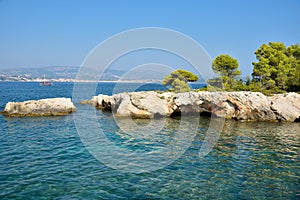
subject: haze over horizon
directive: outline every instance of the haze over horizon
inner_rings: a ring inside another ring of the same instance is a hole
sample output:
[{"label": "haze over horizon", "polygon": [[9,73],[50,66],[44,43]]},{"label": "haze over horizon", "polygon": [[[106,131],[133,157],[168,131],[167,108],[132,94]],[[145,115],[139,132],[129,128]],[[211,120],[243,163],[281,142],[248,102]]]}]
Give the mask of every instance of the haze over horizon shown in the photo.
[{"label": "haze over horizon", "polygon": [[[224,1],[219,0],[205,1],[144,1],[69,1],[47,0],[43,1],[31,0],[22,1],[16,0],[1,0],[0,5],[0,23],[1,29],[0,36],[0,67],[32,67],[55,66],[80,66],[85,58],[93,48],[111,36],[130,29],[146,27],[159,27],[176,30],[192,38],[205,48],[212,58],[220,54],[228,54],[238,60],[240,69],[244,75],[251,74],[252,70],[252,63],[255,59],[254,51],[261,45],[270,41],[282,42],[287,46],[293,44],[300,43],[299,35],[300,31],[300,1],[296,0],[281,1],[277,0],[250,0],[240,1],[236,0]],[[130,66],[132,61],[126,60],[128,66],[122,65],[124,71]],[[183,63],[179,68],[186,68]]]}]

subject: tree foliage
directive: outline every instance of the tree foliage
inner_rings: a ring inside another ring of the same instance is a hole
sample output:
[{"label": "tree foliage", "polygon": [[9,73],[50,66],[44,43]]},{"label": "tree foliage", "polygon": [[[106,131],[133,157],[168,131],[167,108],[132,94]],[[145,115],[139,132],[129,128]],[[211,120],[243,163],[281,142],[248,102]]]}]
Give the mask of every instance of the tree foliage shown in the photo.
[{"label": "tree foliage", "polygon": [[287,48],[287,54],[290,59],[291,65],[291,67],[294,73],[290,78],[288,81],[288,90],[291,91],[300,91],[300,45],[298,44],[294,45],[292,45]]},{"label": "tree foliage", "polygon": [[299,90],[300,84],[299,85],[300,79],[299,71],[300,57],[300,46],[297,44],[286,48],[284,44],[279,42],[269,42],[268,44],[264,44],[260,46],[260,48],[255,51],[256,59],[257,57],[258,62],[253,62],[253,72],[252,74],[254,85],[258,86],[257,89],[262,92],[271,93],[275,93],[287,91]]},{"label": "tree foliage", "polygon": [[187,92],[191,90],[187,83],[188,82],[194,82],[198,80],[198,76],[188,71],[179,69],[174,71],[169,75],[165,76],[164,80],[162,81],[162,85],[167,86],[169,86],[171,90],[177,93],[180,92]]},{"label": "tree foliage", "polygon": [[270,95],[274,93],[293,92],[300,92],[300,45],[296,44],[286,47],[282,42],[270,42],[267,44],[262,44],[255,52],[257,62],[253,62],[252,80],[248,75],[244,81],[240,77],[241,72],[238,69],[238,61],[227,54],[221,54],[214,59],[212,63],[212,69],[218,76],[212,79],[208,80],[208,86],[200,90],[220,91],[218,90],[235,91],[260,91],[267,95]]},{"label": "tree foliage", "polygon": [[241,73],[238,69],[238,61],[227,54],[221,54],[214,59],[212,63],[212,68],[215,73],[219,75],[219,77],[212,79],[208,81],[209,83],[210,84],[216,87],[221,88],[225,90],[234,90],[236,85],[240,83],[239,82],[238,79]]}]

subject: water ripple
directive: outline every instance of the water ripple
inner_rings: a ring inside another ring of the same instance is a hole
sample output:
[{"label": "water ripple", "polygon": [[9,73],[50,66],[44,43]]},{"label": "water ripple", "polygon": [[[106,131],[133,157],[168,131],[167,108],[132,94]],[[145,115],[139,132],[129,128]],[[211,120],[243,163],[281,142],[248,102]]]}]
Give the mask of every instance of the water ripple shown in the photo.
[{"label": "water ripple", "polygon": [[[28,118],[7,118],[0,115],[0,199],[299,199],[300,195],[300,160],[299,156],[300,148],[300,123],[242,123],[234,121],[226,121],[224,129],[216,145],[210,153],[204,158],[198,158],[199,151],[209,124],[209,119],[201,118],[196,136],[190,148],[185,152],[183,156],[163,169],[147,173],[137,174],[124,173],[108,168],[93,157],[85,148],[78,135],[71,115],[62,117]],[[142,132],[140,135],[129,127],[125,130],[126,120],[122,129],[118,128],[111,115],[99,112],[99,122],[104,128],[106,135],[120,147],[140,151],[150,151],[162,148],[169,144],[174,136],[174,131],[178,125],[178,119],[169,119],[165,127],[161,129],[159,134]],[[30,92],[23,96],[25,91],[15,91],[16,100],[33,97]],[[69,91],[59,88],[57,95]],[[1,88],[7,93],[6,98],[10,97],[10,90]],[[146,120],[136,120],[141,124],[148,124]],[[47,95],[41,91],[41,96]],[[19,90],[17,86],[14,90]],[[5,105],[2,100],[1,105]],[[193,118],[190,123],[194,123]]]}]

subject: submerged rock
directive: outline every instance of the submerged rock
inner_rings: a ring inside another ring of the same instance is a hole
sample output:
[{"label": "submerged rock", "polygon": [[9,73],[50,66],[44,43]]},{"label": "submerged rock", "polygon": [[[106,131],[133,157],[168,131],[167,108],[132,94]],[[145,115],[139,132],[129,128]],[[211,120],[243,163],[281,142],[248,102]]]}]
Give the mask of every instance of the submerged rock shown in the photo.
[{"label": "submerged rock", "polygon": [[122,93],[109,96],[101,94],[90,99],[92,100],[84,101],[101,109],[112,111],[116,116],[121,117],[152,118],[164,116],[170,116],[184,114],[191,114],[214,115],[214,116],[245,121],[287,121],[292,122],[300,120],[300,95],[296,93],[278,94],[271,97],[268,97],[258,92],[196,92],[178,93],[178,94],[169,92],[159,93],[150,91],[148,92],[140,92]]},{"label": "submerged rock", "polygon": [[4,115],[16,117],[25,116],[55,116],[66,115],[72,112],[76,112],[76,108],[73,103],[72,103],[70,98],[48,98],[50,99],[32,100],[21,102],[9,102],[7,103],[3,112]]}]

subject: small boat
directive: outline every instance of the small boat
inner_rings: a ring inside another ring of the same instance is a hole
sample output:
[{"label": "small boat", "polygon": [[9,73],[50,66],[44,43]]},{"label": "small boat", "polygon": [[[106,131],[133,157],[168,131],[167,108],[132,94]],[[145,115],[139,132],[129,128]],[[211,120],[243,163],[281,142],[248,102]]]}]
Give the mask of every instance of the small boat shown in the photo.
[{"label": "small boat", "polygon": [[46,79],[44,74],[44,78],[42,82],[40,82],[40,86],[52,86],[53,84],[53,83],[47,80]]}]

